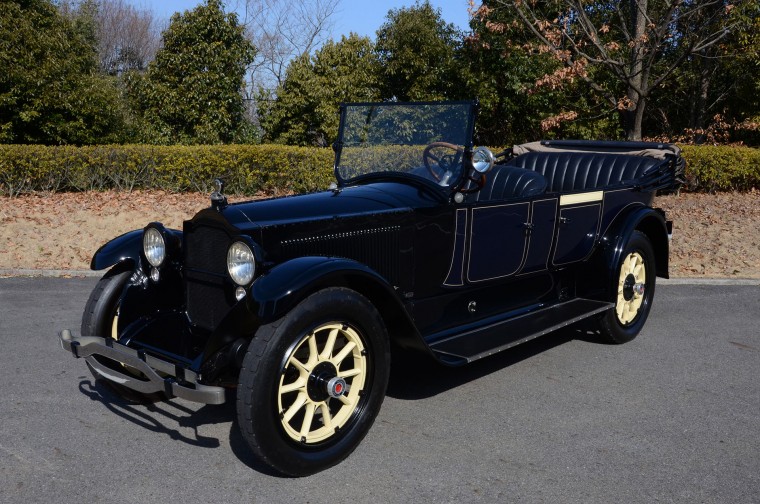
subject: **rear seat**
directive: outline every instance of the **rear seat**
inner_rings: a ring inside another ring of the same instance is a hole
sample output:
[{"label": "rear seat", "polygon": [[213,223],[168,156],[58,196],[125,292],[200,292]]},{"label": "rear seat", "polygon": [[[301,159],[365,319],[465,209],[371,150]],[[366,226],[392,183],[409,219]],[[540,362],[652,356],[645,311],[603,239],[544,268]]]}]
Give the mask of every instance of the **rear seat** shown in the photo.
[{"label": "rear seat", "polygon": [[505,165],[533,171],[545,177],[548,192],[570,192],[601,188],[635,180],[640,178],[668,161],[655,159],[651,157],[591,152],[528,152],[512,159]]}]

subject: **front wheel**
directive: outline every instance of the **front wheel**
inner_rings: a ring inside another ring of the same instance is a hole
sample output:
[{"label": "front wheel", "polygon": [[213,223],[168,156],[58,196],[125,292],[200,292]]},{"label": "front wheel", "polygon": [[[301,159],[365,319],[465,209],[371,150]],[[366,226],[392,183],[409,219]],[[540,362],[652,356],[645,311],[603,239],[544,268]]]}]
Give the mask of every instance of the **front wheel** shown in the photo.
[{"label": "front wheel", "polygon": [[639,231],[635,231],[628,242],[618,263],[615,274],[611,280],[611,291],[610,298],[615,304],[613,309],[604,314],[600,321],[600,328],[602,336],[611,343],[625,343],[635,338],[642,329],[651,308],[655,287],[655,271],[654,252],[650,241],[647,236]]},{"label": "front wheel", "polygon": [[317,292],[304,300],[280,320],[260,328],[254,337],[245,356],[239,380],[237,405],[239,426],[243,437],[260,460],[287,476],[302,476],[312,474],[340,462],[354,450],[372,425],[384,398],[389,374],[390,355],[387,331],[380,315],[368,300],[356,292],[342,288],[329,288]]},{"label": "front wheel", "polygon": [[[118,326],[120,302],[123,291],[128,282],[132,272],[120,266],[116,266],[107,272],[99,281],[90,295],[83,313],[81,327],[81,334],[85,336],[96,336],[118,340]],[[107,386],[118,395],[129,402],[138,403],[149,403],[163,400],[165,396],[161,393],[142,394],[112,381],[102,378],[98,372],[87,362],[89,371],[97,381]],[[125,370],[134,374],[141,374],[136,370],[122,365]]]}]

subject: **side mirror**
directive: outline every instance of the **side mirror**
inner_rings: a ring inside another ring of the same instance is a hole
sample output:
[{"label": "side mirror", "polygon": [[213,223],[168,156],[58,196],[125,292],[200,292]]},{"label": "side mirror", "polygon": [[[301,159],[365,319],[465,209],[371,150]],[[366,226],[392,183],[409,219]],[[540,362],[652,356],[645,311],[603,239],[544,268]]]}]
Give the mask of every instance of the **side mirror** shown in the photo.
[{"label": "side mirror", "polygon": [[495,159],[494,154],[487,147],[481,146],[473,150],[472,161],[472,167],[478,174],[484,174],[492,169]]}]

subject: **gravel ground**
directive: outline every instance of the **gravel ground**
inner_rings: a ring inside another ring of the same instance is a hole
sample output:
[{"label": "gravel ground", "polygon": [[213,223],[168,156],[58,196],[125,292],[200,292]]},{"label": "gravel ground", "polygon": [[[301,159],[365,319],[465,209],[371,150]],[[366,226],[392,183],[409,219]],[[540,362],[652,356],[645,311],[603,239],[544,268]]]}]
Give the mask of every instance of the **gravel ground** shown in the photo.
[{"label": "gravel ground", "polygon": [[[99,246],[116,236],[131,230],[141,228],[151,221],[160,221],[170,227],[179,227],[197,211],[208,206],[208,197],[204,194],[171,194],[159,191],[137,191],[130,193],[108,191],[25,196],[16,198],[0,197],[0,269],[84,270],[88,268],[90,259]],[[674,223],[674,236],[671,247],[671,276],[677,278],[701,277],[714,278],[760,278],[760,190],[747,193],[687,194],[657,198],[655,205],[663,208]]]}]

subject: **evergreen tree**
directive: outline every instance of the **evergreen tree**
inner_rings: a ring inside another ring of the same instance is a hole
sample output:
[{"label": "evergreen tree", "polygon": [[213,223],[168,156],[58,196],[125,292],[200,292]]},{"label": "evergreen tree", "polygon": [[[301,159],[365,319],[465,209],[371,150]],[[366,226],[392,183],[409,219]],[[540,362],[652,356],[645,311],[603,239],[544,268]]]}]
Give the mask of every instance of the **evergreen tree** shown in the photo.
[{"label": "evergreen tree", "polygon": [[461,44],[462,36],[453,24],[447,24],[441,17],[440,9],[433,8],[426,0],[411,7],[389,11],[385,22],[377,32],[376,47],[381,69],[381,92],[384,98],[402,101],[463,98],[461,85],[463,66],[457,61],[457,52]]},{"label": "evergreen tree", "polygon": [[283,82],[276,90],[276,98],[272,99],[266,93],[260,93],[258,107],[262,127],[266,132],[265,140],[289,144],[326,146],[336,139],[339,119],[338,108],[341,102],[378,100],[379,96],[377,85],[377,60],[370,39],[351,34],[337,42],[330,40],[312,56],[304,54],[290,63]]},{"label": "evergreen tree", "polygon": [[245,73],[255,54],[255,49],[245,36],[243,26],[239,24],[235,13],[225,14],[220,0],[208,0],[193,10],[173,15],[168,29],[163,33],[163,45],[144,75],[135,72],[127,73],[126,78],[132,105],[143,120],[145,141],[156,143],[207,144],[227,143],[243,139],[246,132],[245,110],[241,93]]},{"label": "evergreen tree", "polygon": [[96,52],[91,20],[85,10],[79,18],[71,19],[62,16],[52,2],[43,0],[3,1],[0,10],[0,129],[0,143],[89,144],[119,141],[123,121],[118,92],[114,81],[97,74]]}]

